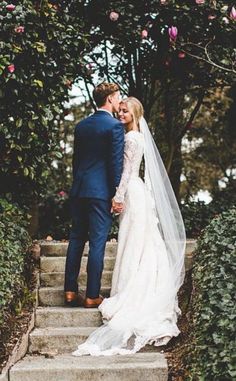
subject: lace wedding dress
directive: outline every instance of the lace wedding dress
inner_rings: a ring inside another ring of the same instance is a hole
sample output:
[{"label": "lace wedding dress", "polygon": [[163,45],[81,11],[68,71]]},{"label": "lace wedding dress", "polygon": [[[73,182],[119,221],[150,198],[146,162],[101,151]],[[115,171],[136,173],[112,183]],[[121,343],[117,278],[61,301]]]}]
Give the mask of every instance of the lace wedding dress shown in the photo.
[{"label": "lace wedding dress", "polygon": [[131,354],[138,351],[147,344],[152,344],[156,346],[165,345],[172,337],[177,336],[180,332],[176,324],[178,316],[181,312],[178,306],[176,295],[173,291],[174,286],[165,244],[161,236],[158,226],[158,220],[154,211],[152,198],[149,189],[139,176],[139,172],[144,150],[144,139],[143,134],[137,131],[129,131],[125,137],[125,153],[123,174],[115,196],[116,202],[124,202],[125,209],[120,216],[120,224],[118,238],[118,246],[115,266],[113,274],[111,294],[110,298],[105,298],[99,308],[103,318],[103,325],[95,330],[84,343],[80,345],[73,355],[78,356],[89,354],[96,356],[102,355]]}]

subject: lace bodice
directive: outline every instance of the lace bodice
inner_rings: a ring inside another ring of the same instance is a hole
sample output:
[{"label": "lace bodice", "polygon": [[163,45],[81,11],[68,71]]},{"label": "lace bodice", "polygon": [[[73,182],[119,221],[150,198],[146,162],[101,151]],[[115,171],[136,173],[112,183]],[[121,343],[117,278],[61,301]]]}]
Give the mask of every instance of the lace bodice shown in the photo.
[{"label": "lace bodice", "polygon": [[144,139],[143,134],[137,131],[129,131],[125,136],[124,160],[124,164],[123,169],[121,180],[116,192],[114,199],[116,202],[123,203],[125,195],[130,179],[134,177],[138,177],[141,163],[144,151]]}]

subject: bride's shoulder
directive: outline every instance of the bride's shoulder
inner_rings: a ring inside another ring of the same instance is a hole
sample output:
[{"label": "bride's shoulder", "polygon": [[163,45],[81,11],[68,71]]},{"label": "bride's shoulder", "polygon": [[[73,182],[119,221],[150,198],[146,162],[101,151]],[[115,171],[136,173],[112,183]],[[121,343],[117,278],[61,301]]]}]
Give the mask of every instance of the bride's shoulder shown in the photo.
[{"label": "bride's shoulder", "polygon": [[127,132],[125,136],[125,139],[128,140],[135,140],[141,138],[139,137],[143,137],[143,134],[140,132],[136,130],[132,130],[128,132]]}]

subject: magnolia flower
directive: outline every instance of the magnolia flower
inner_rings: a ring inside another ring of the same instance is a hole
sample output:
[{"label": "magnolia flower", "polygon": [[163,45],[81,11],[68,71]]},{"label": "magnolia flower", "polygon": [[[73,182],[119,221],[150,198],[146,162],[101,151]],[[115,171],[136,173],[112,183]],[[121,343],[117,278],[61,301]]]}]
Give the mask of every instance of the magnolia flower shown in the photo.
[{"label": "magnolia flower", "polygon": [[12,11],[16,8],[16,6],[12,4],[8,4],[6,7],[7,10]]},{"label": "magnolia flower", "polygon": [[225,24],[229,24],[229,19],[227,17],[223,17],[223,19],[221,20],[223,20]]},{"label": "magnolia flower", "polygon": [[196,4],[201,5],[199,4],[204,4],[205,2],[205,0],[195,0]]},{"label": "magnolia flower", "polygon": [[179,58],[181,59],[185,58],[186,55],[185,52],[179,52],[178,55]]},{"label": "magnolia flower", "polygon": [[231,11],[230,12],[230,17],[232,20],[236,20],[236,11],[235,7],[232,7]]},{"label": "magnolia flower", "polygon": [[23,33],[24,31],[24,26],[19,26],[15,28],[15,32],[18,33]]},{"label": "magnolia flower", "polygon": [[148,31],[144,29],[143,31],[142,29],[141,35],[142,39],[144,39],[148,37]]},{"label": "magnolia flower", "polygon": [[212,20],[216,18],[217,16],[213,14],[209,14],[208,16],[208,20]]},{"label": "magnolia flower", "polygon": [[112,11],[109,16],[110,20],[113,21],[117,21],[119,17],[119,14],[116,12]]},{"label": "magnolia flower", "polygon": [[8,70],[10,73],[14,73],[15,69],[15,66],[16,65],[12,64],[8,66]]},{"label": "magnolia flower", "polygon": [[178,31],[177,27],[173,26],[171,26],[168,30],[169,36],[172,41],[175,41],[177,37],[178,33]]}]

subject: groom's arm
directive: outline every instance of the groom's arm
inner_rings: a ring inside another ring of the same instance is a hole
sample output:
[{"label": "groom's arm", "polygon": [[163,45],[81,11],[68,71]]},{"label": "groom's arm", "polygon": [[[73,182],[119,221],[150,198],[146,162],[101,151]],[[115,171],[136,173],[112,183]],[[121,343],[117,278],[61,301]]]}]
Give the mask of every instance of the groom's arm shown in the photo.
[{"label": "groom's arm", "polygon": [[114,193],[116,188],[119,185],[121,178],[123,168],[124,152],[124,128],[122,123],[118,122],[117,122],[111,131],[111,137],[110,158],[109,163],[111,184],[114,189]]}]

